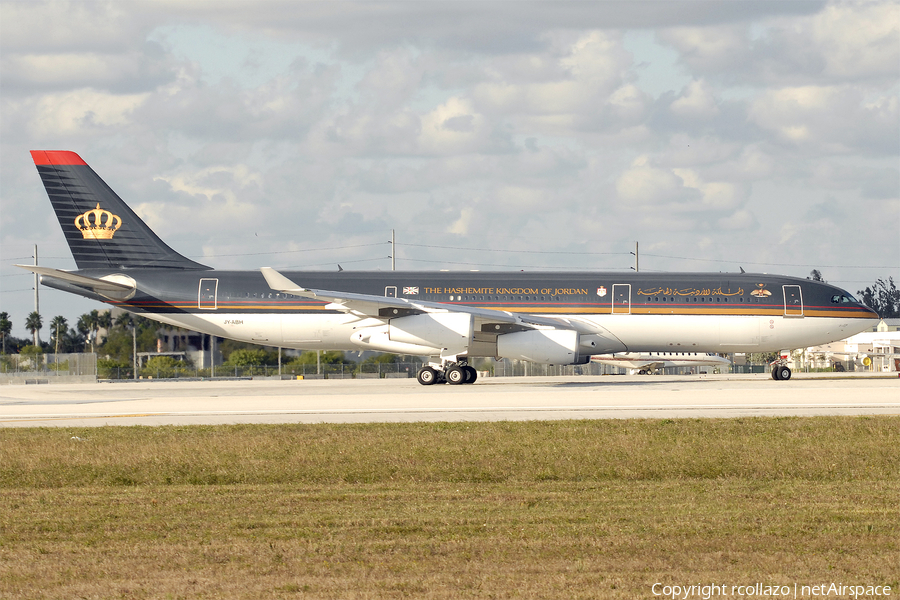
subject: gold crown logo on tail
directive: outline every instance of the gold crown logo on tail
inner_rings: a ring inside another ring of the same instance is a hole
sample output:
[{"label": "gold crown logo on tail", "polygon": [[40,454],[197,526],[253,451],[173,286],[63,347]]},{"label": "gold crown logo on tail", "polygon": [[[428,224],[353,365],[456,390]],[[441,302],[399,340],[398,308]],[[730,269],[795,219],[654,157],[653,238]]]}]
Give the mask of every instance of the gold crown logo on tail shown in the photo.
[{"label": "gold crown logo on tail", "polygon": [[74,221],[75,225],[82,233],[84,239],[112,239],[115,233],[122,226],[122,221],[119,216],[105,210],[101,210],[98,202],[95,209],[86,211],[86,212],[77,216]]}]

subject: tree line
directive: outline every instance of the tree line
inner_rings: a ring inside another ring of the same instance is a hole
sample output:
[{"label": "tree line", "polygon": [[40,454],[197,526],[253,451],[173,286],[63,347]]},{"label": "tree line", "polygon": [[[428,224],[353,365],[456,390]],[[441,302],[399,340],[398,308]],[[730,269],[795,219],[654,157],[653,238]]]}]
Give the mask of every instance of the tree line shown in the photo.
[{"label": "tree line", "polygon": [[[98,366],[103,372],[131,373],[134,352],[156,352],[162,329],[172,329],[136,314],[125,312],[113,319],[111,311],[93,310],[80,316],[72,328],[64,316],[56,316],[49,322],[49,340],[39,340],[38,333],[45,328],[42,316],[35,312],[29,314],[25,322],[26,328],[32,335],[31,340],[11,337],[12,323],[7,312],[0,312],[0,332],[3,354],[13,353],[29,361],[44,354],[95,352],[99,355]],[[278,349],[220,338],[216,345],[224,361],[220,367],[273,367],[278,365]],[[296,356],[283,357],[282,365],[289,373],[291,369],[318,365],[357,365],[340,351],[308,351]],[[193,368],[189,360],[179,360],[171,356],[151,357],[141,370],[150,373],[170,373],[177,369]],[[401,358],[391,353],[365,359],[362,364],[398,362]]]}]

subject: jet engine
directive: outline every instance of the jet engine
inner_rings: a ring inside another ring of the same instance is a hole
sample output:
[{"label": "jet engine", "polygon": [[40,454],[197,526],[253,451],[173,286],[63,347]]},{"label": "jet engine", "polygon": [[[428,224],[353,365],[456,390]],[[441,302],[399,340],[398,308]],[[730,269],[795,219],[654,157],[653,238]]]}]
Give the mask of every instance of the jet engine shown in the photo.
[{"label": "jet engine", "polygon": [[425,346],[417,344],[409,344],[390,340],[388,325],[369,327],[353,333],[350,338],[352,343],[366,350],[414,355],[424,355],[429,356],[439,354],[441,349],[430,346]]},{"label": "jet engine", "polygon": [[350,337],[354,344],[368,349],[417,355],[460,354],[466,353],[473,338],[474,330],[474,319],[472,315],[460,313],[429,313],[406,316],[391,319],[388,324],[359,330]]},{"label": "jet engine", "polygon": [[389,321],[389,338],[393,342],[443,348],[458,355],[466,352],[473,338],[474,330],[474,316],[464,313],[427,313],[396,318]]},{"label": "jet engine", "polygon": [[525,360],[540,363],[560,365],[585,364],[590,361],[590,351],[583,353],[579,351],[582,346],[579,333],[573,330],[533,330],[510,333],[497,336],[497,357]]}]

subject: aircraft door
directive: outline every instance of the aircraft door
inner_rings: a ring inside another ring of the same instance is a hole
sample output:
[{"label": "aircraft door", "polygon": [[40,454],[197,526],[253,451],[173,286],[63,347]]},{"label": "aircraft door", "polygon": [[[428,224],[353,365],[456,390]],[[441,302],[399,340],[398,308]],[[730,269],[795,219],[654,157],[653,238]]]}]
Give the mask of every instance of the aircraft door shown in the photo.
[{"label": "aircraft door", "polygon": [[630,314],[631,302],[631,284],[613,284],[612,305],[612,314]]},{"label": "aircraft door", "polygon": [[198,306],[199,309],[214,310],[217,308],[217,289],[218,279],[208,278],[202,278],[199,283]]},{"label": "aircraft door", "polygon": [[394,298],[398,297],[397,296],[397,287],[395,286],[386,286],[385,289],[385,297]]},{"label": "aircraft door", "polygon": [[789,316],[800,317],[804,316],[801,289],[799,285],[783,285],[784,294],[785,316]]}]

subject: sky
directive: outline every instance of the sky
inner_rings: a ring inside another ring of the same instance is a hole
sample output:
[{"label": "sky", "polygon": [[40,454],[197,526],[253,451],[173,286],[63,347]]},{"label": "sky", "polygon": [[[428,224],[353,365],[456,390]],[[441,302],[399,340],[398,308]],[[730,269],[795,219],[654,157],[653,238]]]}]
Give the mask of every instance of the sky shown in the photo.
[{"label": "sky", "polygon": [[[31,262],[36,244],[41,265],[64,269],[75,267],[28,150],[76,151],[173,249],[206,265],[234,269],[389,270],[393,251],[397,270],[631,270],[638,242],[641,271],[763,272],[805,277],[817,268],[828,281],[854,293],[880,278],[900,280],[900,3],[804,1],[423,1],[18,1],[0,0],[0,310],[10,313],[15,337],[28,337],[23,321],[33,309],[33,276],[11,265]],[[73,325],[80,314],[104,305],[42,287],[40,301],[46,329],[53,316],[64,315]]]}]

